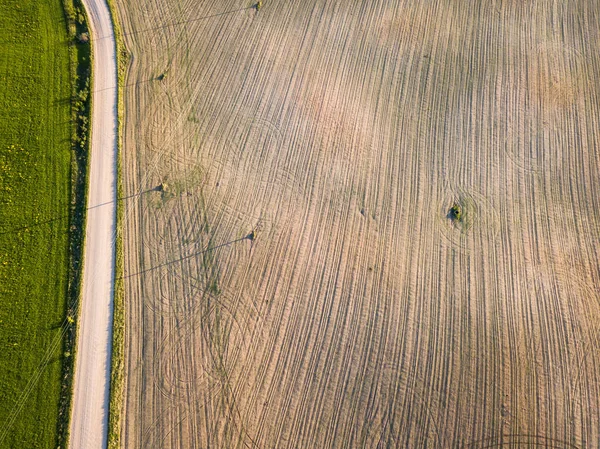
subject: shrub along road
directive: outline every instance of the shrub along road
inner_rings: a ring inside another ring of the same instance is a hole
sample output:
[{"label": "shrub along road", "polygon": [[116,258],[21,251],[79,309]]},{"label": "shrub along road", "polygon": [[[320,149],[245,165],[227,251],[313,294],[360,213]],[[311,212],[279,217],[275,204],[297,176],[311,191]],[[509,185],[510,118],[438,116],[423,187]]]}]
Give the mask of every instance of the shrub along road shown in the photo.
[{"label": "shrub along road", "polygon": [[84,0],[89,19],[93,48],[93,107],[87,219],[84,267],[83,294],[81,302],[70,436],[70,448],[75,449],[81,448],[92,449],[106,446],[109,390],[112,320],[112,306],[114,286],[116,206],[117,108],[117,83],[115,41],[109,9],[103,0]]}]

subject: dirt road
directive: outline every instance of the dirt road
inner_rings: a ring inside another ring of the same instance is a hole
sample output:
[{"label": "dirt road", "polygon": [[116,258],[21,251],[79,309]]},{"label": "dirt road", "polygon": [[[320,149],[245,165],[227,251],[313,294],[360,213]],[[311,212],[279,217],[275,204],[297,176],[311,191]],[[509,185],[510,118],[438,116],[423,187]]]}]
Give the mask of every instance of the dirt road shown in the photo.
[{"label": "dirt road", "polygon": [[116,63],[115,44],[110,13],[104,0],[84,0],[91,25],[94,58],[93,73],[93,108],[89,183],[83,294],[80,313],[72,417],[70,435],[70,449],[106,447],[112,325],[112,309],[114,280],[116,205]]}]

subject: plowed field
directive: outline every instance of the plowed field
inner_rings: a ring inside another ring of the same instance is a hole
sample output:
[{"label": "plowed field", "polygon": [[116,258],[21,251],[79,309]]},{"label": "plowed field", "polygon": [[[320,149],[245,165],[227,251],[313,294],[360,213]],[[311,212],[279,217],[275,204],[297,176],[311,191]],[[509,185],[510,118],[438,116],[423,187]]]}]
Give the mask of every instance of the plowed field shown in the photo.
[{"label": "plowed field", "polygon": [[561,448],[594,447],[600,440],[600,262],[600,8],[594,1],[410,0],[264,0],[259,11],[244,0],[123,0],[118,2],[132,62],[126,83],[124,152],[125,267],[127,315],[126,384],[123,447],[153,448]]}]

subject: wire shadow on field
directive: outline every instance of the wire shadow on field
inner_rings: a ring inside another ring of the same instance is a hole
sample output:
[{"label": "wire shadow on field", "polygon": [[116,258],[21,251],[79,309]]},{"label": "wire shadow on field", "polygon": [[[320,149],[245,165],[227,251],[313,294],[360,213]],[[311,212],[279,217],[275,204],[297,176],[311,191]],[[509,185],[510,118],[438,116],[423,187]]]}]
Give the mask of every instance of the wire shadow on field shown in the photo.
[{"label": "wire shadow on field", "polygon": [[[127,89],[132,87],[136,87],[140,85],[150,83],[157,80],[156,76],[152,78],[143,80],[139,80],[133,83],[128,84],[123,86],[123,89]],[[113,91],[117,89],[116,84],[115,86],[107,87],[100,89],[96,89],[91,91],[91,94],[103,92],[108,91]]]},{"label": "wire shadow on field", "polygon": [[[28,224],[25,224],[19,227],[3,231],[0,231],[0,235],[5,235],[18,232],[29,231],[30,229],[39,227],[70,219],[71,215],[69,212],[68,213],[41,221],[34,220]],[[157,191],[158,187],[155,187],[150,189],[130,195],[119,198],[117,198],[116,202],[126,201],[153,191]],[[85,210],[88,211],[112,204],[116,201],[108,201],[108,202],[97,204],[86,208]]]},{"label": "wire shadow on field", "polygon": [[191,258],[200,255],[216,250],[223,247],[229,246],[236,243],[246,240],[253,242],[255,237],[253,231],[247,235],[243,237],[230,241],[189,254],[180,258],[165,262],[143,270],[130,274],[124,276],[120,279],[125,279],[130,278],[168,266]]},{"label": "wire shadow on field", "polygon": [[[246,7],[205,16],[187,19],[182,21],[174,22],[159,26],[140,30],[136,30],[128,33],[122,33],[124,37],[133,36],[138,34],[160,30],[187,24],[199,21],[206,20],[227,15],[257,8],[253,5]],[[103,36],[93,40],[99,41],[110,38],[113,36]]]}]

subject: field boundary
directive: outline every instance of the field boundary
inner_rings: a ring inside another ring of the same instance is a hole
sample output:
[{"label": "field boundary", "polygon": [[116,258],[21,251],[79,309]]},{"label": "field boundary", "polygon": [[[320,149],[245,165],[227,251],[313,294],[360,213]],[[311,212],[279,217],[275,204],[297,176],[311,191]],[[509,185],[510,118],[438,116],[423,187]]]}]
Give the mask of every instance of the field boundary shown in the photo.
[{"label": "field boundary", "polygon": [[64,327],[62,381],[59,403],[59,418],[57,424],[57,447],[65,447],[69,437],[69,425],[71,413],[75,358],[76,354],[76,339],[78,327],[78,310],[80,302],[85,244],[85,232],[87,213],[87,185],[89,169],[89,153],[90,145],[92,98],[90,87],[93,81],[92,65],[93,57],[87,15],[80,0],[61,0],[66,23],[69,48],[69,72],[71,88],[71,205],[69,215],[69,271],[67,299],[67,313]]},{"label": "field boundary", "polygon": [[[116,230],[115,243],[116,247],[114,296],[113,303],[113,326],[109,405],[108,430],[107,449],[118,449],[120,445],[121,414],[123,405],[124,377],[124,348],[125,326],[123,259],[122,229],[123,225],[123,209],[117,200],[116,209]],[[123,198],[123,189],[121,173],[121,159],[123,116],[124,111],[123,94],[124,81],[129,60],[129,56],[125,47],[117,10],[114,0],[107,0],[113,26],[116,46],[117,68],[117,198]]]}]

